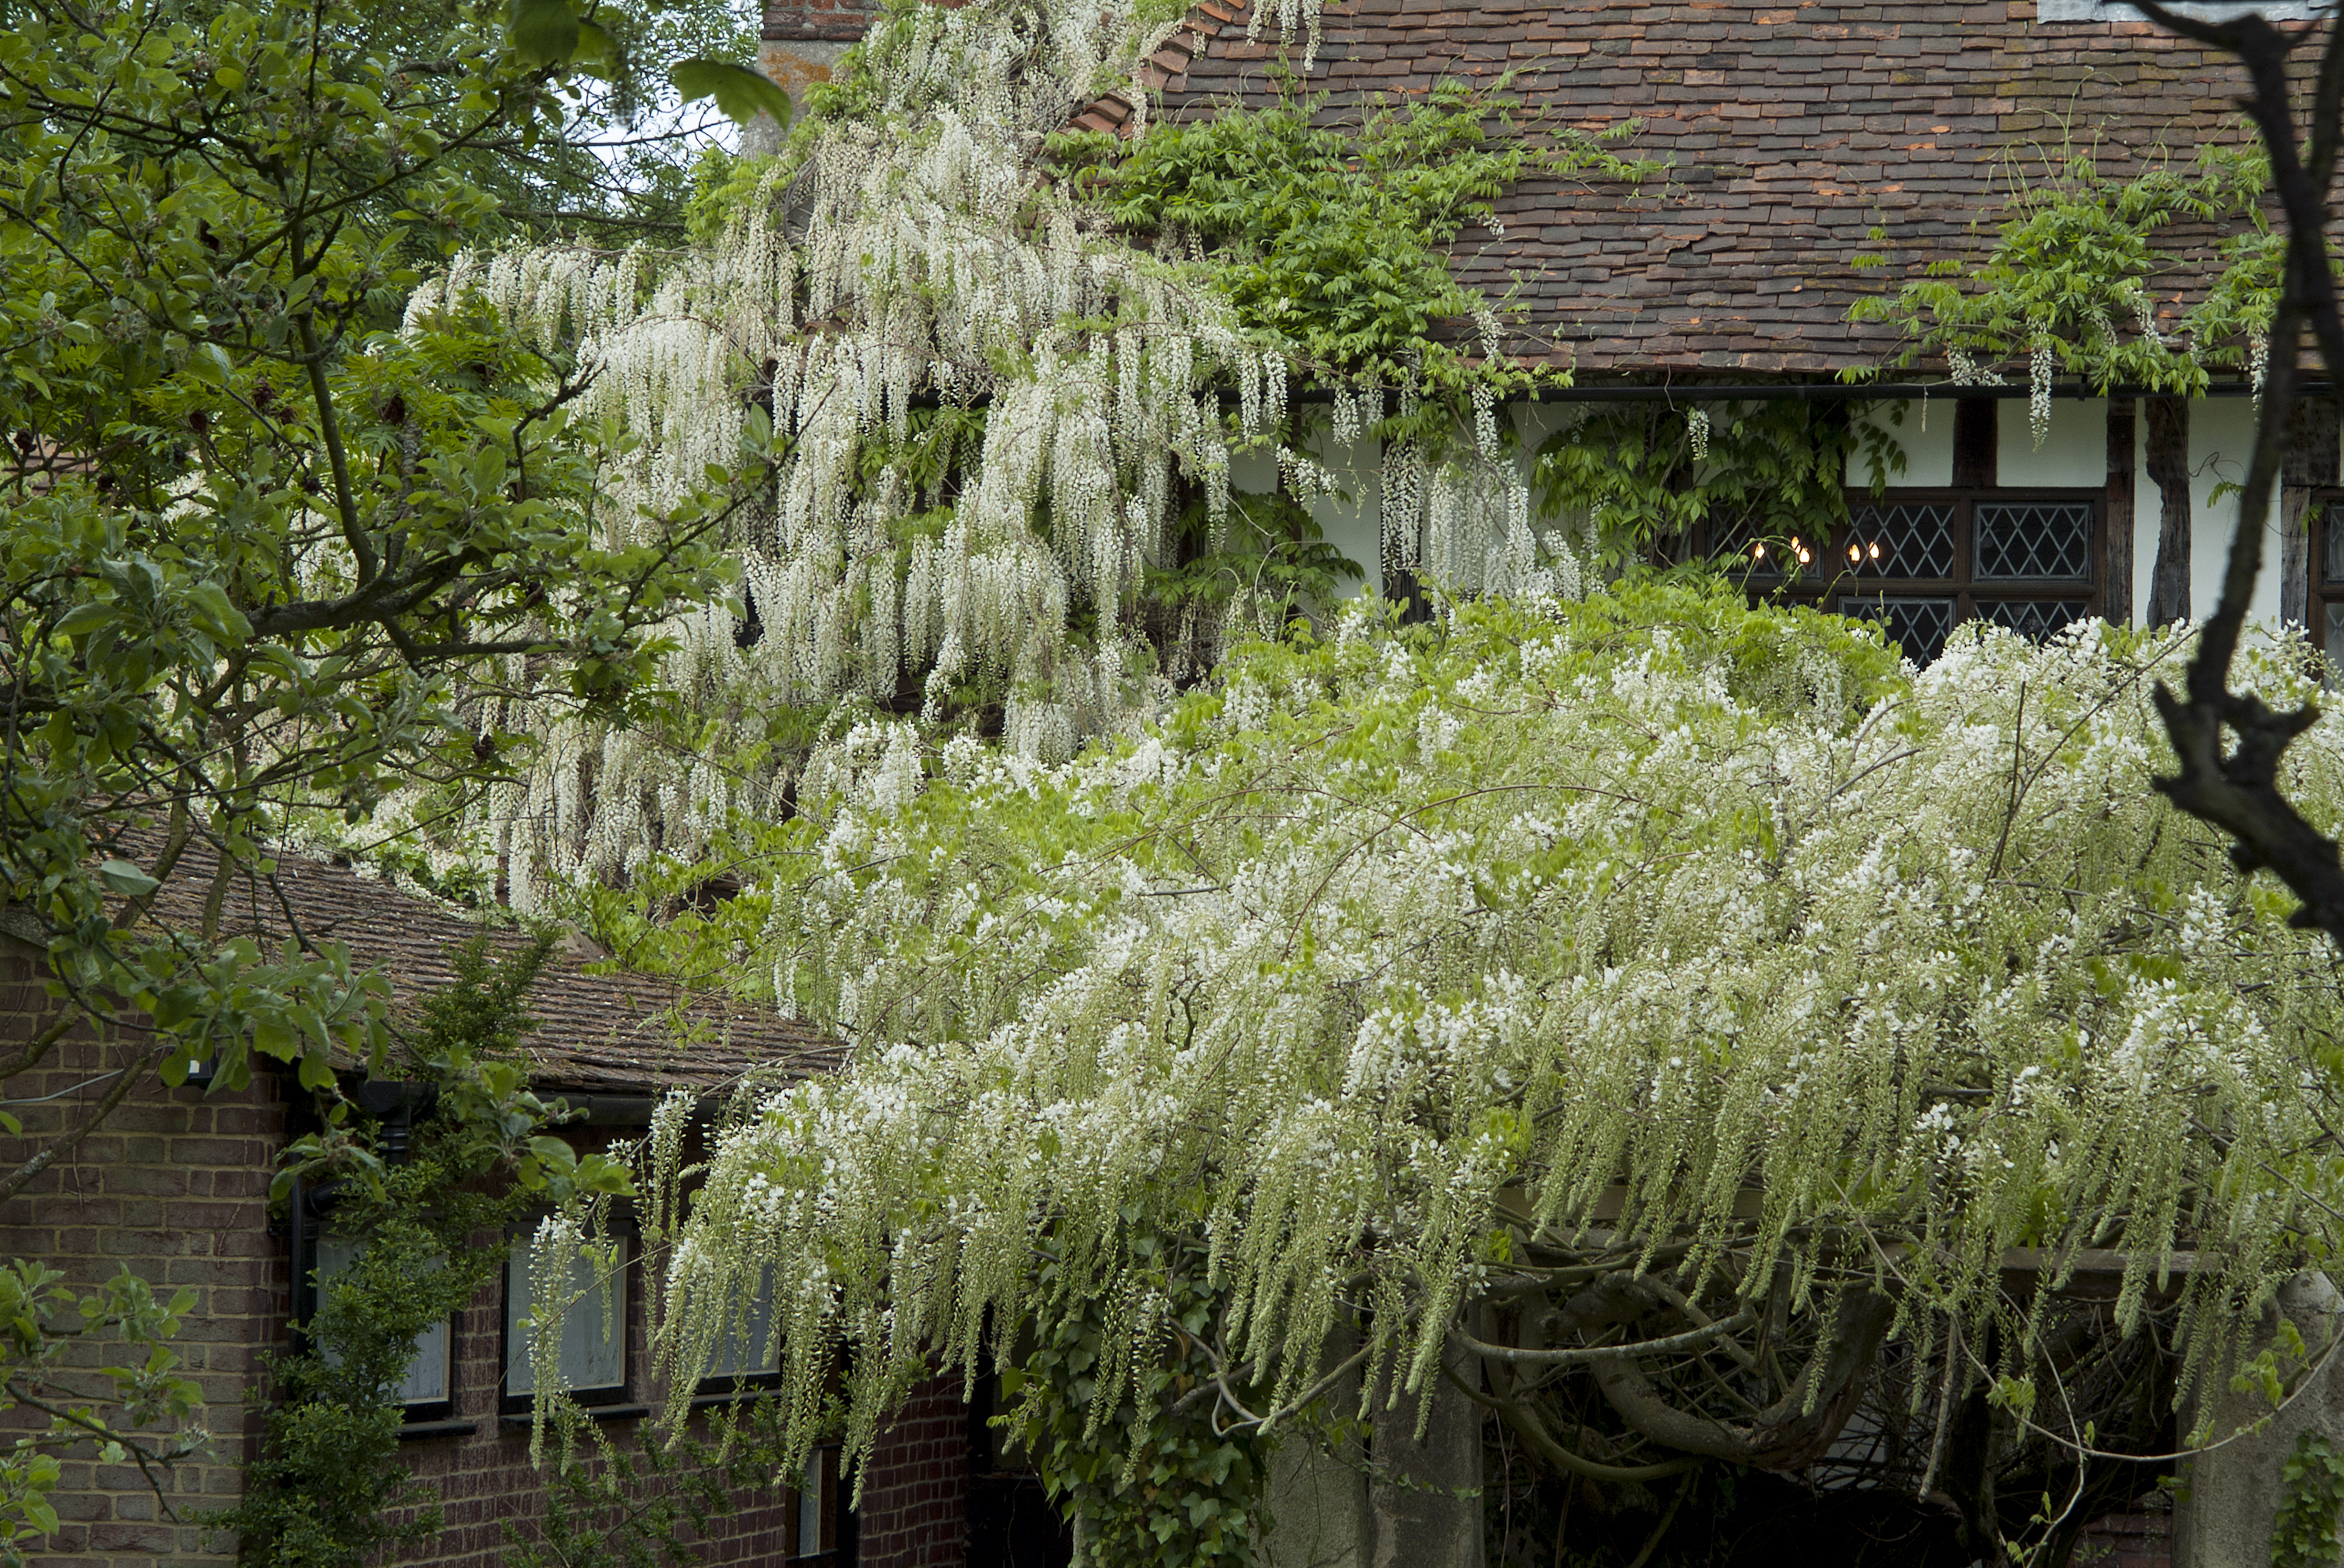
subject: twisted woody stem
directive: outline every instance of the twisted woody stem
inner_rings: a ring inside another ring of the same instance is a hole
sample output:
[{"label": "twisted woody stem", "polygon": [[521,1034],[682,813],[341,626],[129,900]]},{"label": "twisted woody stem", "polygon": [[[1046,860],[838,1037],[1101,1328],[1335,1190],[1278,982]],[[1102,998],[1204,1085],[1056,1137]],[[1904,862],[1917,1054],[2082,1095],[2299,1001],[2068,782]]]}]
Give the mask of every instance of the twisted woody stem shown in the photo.
[{"label": "twisted woody stem", "polygon": [[[2143,15],[2177,35],[2228,50],[2245,66],[2253,92],[2241,102],[2266,146],[2288,235],[2283,285],[2274,317],[2258,432],[2218,603],[2202,628],[2180,698],[2160,682],[2155,697],[2179,762],[2179,773],[2153,782],[2177,808],[2224,830],[2234,839],[2230,856],[2242,871],[2268,869],[2302,900],[2293,924],[2323,930],[2344,947],[2344,870],[2337,843],[2314,829],[2281,794],[2278,772],[2287,747],[2319,718],[2313,704],[2278,712],[2255,695],[2230,689],[2229,672],[2262,564],[2262,536],[2299,391],[2301,337],[2307,325],[2317,338],[2332,382],[2344,381],[2344,329],[2327,249],[2328,196],[2336,158],[2339,107],[2344,104],[2344,16],[2330,24],[2315,91],[2309,148],[2299,147],[2287,70],[2288,56],[2313,32],[2285,35],[2257,13],[2213,23],[2177,14],[2153,0],[2131,0]],[[2237,741],[2225,752],[2226,729]]]}]

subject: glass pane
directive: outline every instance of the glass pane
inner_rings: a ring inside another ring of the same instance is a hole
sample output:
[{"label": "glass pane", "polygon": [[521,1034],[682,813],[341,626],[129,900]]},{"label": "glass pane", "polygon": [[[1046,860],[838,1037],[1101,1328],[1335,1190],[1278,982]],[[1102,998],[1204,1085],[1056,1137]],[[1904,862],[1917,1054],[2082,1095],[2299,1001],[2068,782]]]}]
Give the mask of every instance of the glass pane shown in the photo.
[{"label": "glass pane", "polygon": [[773,1332],[774,1312],[772,1270],[768,1268],[762,1272],[757,1292],[743,1312],[741,1320],[723,1342],[719,1344],[707,1373],[712,1378],[770,1373],[779,1369],[779,1343]]},{"label": "glass pane", "polygon": [[1980,503],[1973,510],[1975,575],[1981,579],[2025,579],[2084,580],[2090,577],[2093,508],[2086,502],[2028,503]]},{"label": "glass pane", "polygon": [[813,1556],[826,1549],[823,1528],[824,1493],[824,1452],[817,1449],[809,1458],[806,1469],[801,1479],[795,1553],[799,1556]]},{"label": "glass pane", "polygon": [[2082,599],[2051,600],[1978,600],[1977,607],[1978,618],[2004,628],[2038,643],[2087,614],[2088,601]]},{"label": "glass pane", "polygon": [[2324,633],[2323,647],[2333,670],[2344,672],[2344,603],[2329,603],[2324,606]]},{"label": "glass pane", "polygon": [[2329,506],[2322,519],[2322,580],[2330,583],[2344,583],[2344,502]]},{"label": "glass pane", "polygon": [[[409,1404],[441,1402],[449,1399],[449,1358],[451,1325],[444,1319],[425,1329],[414,1342],[414,1358],[395,1394],[399,1403]],[[349,1268],[362,1252],[362,1245],[352,1239],[326,1234],[318,1238],[315,1279],[321,1294],[335,1278]],[[338,1348],[325,1345],[320,1352],[328,1364],[338,1364],[341,1358]]]},{"label": "glass pane", "polygon": [[[560,1342],[560,1367],[570,1390],[585,1392],[622,1386],[625,1362],[624,1268],[604,1275],[591,1259],[581,1256],[571,1261],[571,1291],[577,1298],[566,1312]],[[513,1238],[508,1257],[506,1303],[506,1390],[514,1396],[534,1392],[534,1371],[530,1359],[530,1318],[531,1312],[530,1236]]]},{"label": "glass pane", "polygon": [[1852,512],[1849,546],[1851,565],[1858,577],[1874,578],[1951,578],[1955,568],[1954,508],[1951,504],[1926,505],[1863,506]]},{"label": "glass pane", "polygon": [[1951,598],[1874,597],[1863,598],[1852,598],[1843,601],[1838,611],[1844,616],[1881,622],[1890,640],[1898,646],[1904,657],[1922,666],[1933,662],[1941,653],[1954,623],[1955,600]]}]

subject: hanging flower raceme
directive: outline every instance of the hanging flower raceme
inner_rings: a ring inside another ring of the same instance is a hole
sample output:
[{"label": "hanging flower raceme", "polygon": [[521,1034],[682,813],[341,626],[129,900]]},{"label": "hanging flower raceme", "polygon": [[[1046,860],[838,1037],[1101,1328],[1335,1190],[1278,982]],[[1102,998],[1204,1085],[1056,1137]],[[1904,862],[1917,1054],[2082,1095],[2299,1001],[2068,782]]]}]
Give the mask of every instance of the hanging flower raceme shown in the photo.
[{"label": "hanging flower raceme", "polygon": [[[2165,755],[2150,690],[2177,644],[2111,640],[2092,622],[2044,647],[1978,628],[1916,674],[1859,625],[1670,588],[1460,607],[1436,637],[1354,614],[1326,642],[1249,651],[1155,727],[1051,767],[969,749],[922,793],[863,788],[773,839],[769,879],[710,920],[705,938],[788,987],[787,1005],[853,1040],[855,1065],[836,1079],[750,1093],[715,1146],[692,1213],[660,1240],[677,1248],[662,1335],[673,1387],[694,1387],[724,1313],[771,1271],[798,1442],[813,1442],[836,1347],[851,1341],[852,1444],[867,1445],[900,1374],[934,1364],[974,1368],[1058,1301],[1035,1271],[1046,1251],[1097,1301],[1144,1290],[1147,1266],[1124,1242],[1143,1231],[1200,1237],[1244,1377],[1283,1400],[1317,1375],[1332,1326],[1365,1312],[1374,1349],[1415,1382],[1433,1374],[1444,1322],[1504,1261],[1491,1239],[1511,1222],[1567,1247],[1601,1215],[1622,1248],[1684,1241],[1761,1294],[1847,1247],[1898,1303],[1900,1330],[1993,1312],[2007,1248],[2120,1247],[2127,1324],[2177,1251],[2194,1251],[2178,1331],[2199,1372],[2226,1376],[2218,1313],[2254,1313],[2331,1211],[2325,1045],[2338,1023],[2329,954],[2148,787]],[[2290,793],[2317,820],[2344,815],[2344,746],[2328,720],[2290,750]],[[2286,648],[2245,656],[2268,699],[2300,698],[2299,668]],[[873,734],[854,766],[885,772],[890,743]]]}]

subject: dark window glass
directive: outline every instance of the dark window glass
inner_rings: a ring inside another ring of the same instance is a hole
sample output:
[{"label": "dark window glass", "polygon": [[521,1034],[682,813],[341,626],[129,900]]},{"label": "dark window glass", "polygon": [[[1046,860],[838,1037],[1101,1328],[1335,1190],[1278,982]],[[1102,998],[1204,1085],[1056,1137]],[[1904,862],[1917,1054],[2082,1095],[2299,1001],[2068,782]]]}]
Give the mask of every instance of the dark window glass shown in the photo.
[{"label": "dark window glass", "polygon": [[1849,559],[1857,576],[1865,578],[1910,579],[1945,578],[1953,576],[1955,555],[1954,530],[1955,509],[1952,504],[1863,507],[1852,512],[1847,549],[1836,553]]},{"label": "dark window glass", "polygon": [[[1751,592],[1879,622],[1907,658],[1925,665],[1940,656],[1954,628],[1978,619],[2039,641],[2100,608],[2101,499],[2090,492],[2029,494],[1990,490],[1894,492],[1880,499],[1851,493],[1848,521],[1827,540],[1779,538],[1748,518],[1712,523],[1707,553],[1731,570],[1737,566]],[[2344,607],[2344,538],[2319,557],[2337,583],[2336,598]],[[1785,575],[1785,558],[1798,561],[1796,576]]]},{"label": "dark window glass", "polygon": [[1975,577],[1983,579],[2089,579],[2095,508],[2087,503],[1980,503],[1974,508]]}]

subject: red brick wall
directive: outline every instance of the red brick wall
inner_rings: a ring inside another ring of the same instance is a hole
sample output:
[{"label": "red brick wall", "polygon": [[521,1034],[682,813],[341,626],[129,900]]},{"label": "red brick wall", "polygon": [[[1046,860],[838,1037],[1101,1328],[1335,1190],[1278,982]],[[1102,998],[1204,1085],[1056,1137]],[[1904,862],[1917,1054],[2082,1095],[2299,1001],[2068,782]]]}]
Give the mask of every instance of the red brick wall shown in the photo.
[{"label": "red brick wall", "polygon": [[2076,1568],[2172,1568],[2171,1513],[2113,1513],[2095,1522],[2085,1530],[2071,1558]]},{"label": "red brick wall", "polygon": [[[274,1074],[258,1073],[246,1091],[208,1095],[191,1088],[136,1091],[75,1150],[0,1209],[0,1258],[34,1258],[64,1273],[67,1286],[83,1291],[101,1284],[126,1264],[166,1298],[182,1284],[196,1291],[196,1304],[177,1342],[187,1372],[202,1388],[219,1462],[184,1465],[166,1484],[174,1512],[188,1512],[232,1502],[238,1482],[245,1388],[258,1377],[259,1350],[283,1341],[289,1280],[281,1241],[267,1226],[267,1190],[273,1155],[284,1143],[285,1109]],[[48,1568],[111,1568],[219,1561],[191,1523],[171,1522],[134,1467],[96,1465],[84,1452],[66,1462],[56,1502],[62,1526],[30,1554]],[[0,1093],[14,1103],[25,1137],[0,1137],[0,1168],[12,1170],[51,1136],[77,1122],[110,1084],[96,1081],[132,1059],[132,1050],[82,1031],[61,1040],[40,1067],[6,1080]],[[15,938],[0,938],[0,1049],[15,1053],[56,1013],[45,989],[45,961]]]},{"label": "red brick wall", "polygon": [[[257,1435],[244,1397],[262,1378],[262,1355],[288,1344],[291,1272],[285,1235],[268,1215],[267,1191],[275,1157],[287,1141],[288,1107],[278,1072],[256,1070],[250,1088],[233,1094],[151,1086],[136,1092],[72,1153],[0,1209],[0,1258],[40,1259],[81,1290],[101,1283],[126,1263],[163,1294],[187,1284],[197,1296],[178,1342],[189,1373],[202,1385],[217,1461],[184,1466],[167,1482],[173,1505],[184,1513],[233,1503]],[[445,1532],[399,1562],[501,1568],[508,1521],[525,1531],[544,1513],[541,1477],[528,1465],[528,1432],[502,1426],[497,1407],[503,1285],[495,1280],[456,1322],[454,1418],[475,1423],[475,1432],[409,1442],[404,1451],[416,1475],[442,1501]],[[99,1467],[84,1455],[67,1461],[56,1496],[61,1528],[30,1552],[46,1568],[126,1568],[226,1563],[234,1543],[165,1518],[135,1467]],[[8,1080],[0,1093],[12,1102],[60,1098],[10,1107],[24,1121],[24,1139],[0,1138],[0,1169],[13,1168],[43,1139],[71,1124],[106,1084],[96,1081],[126,1060],[122,1048],[83,1034],[61,1040],[40,1068]],[[794,1512],[783,1489],[736,1496],[736,1512],[714,1523],[708,1564],[780,1564]],[[53,1013],[42,960],[26,946],[0,936],[0,1050],[17,1050]],[[628,1293],[636,1387],[645,1362],[639,1291]],[[631,1442],[635,1419],[606,1423],[610,1435]]]},{"label": "red brick wall", "polygon": [[893,1422],[881,1433],[861,1483],[860,1568],[954,1568],[966,1561],[969,1418],[959,1377],[934,1379],[918,1386]]},{"label": "red brick wall", "polygon": [[[406,1449],[412,1473],[440,1501],[443,1528],[439,1536],[397,1561],[444,1568],[500,1568],[510,1549],[508,1525],[526,1542],[537,1542],[545,1510],[543,1478],[529,1462],[529,1429],[499,1414],[503,1285],[496,1279],[457,1319],[454,1331],[453,1419],[475,1423],[474,1432],[410,1441]],[[711,1568],[737,1564],[780,1565],[787,1556],[794,1509],[787,1490],[760,1488],[733,1493],[733,1513],[713,1519],[699,1556]],[[640,1282],[631,1280],[627,1298],[630,1391],[642,1393],[648,1365]],[[630,1414],[601,1422],[603,1433],[623,1450],[645,1438],[661,1441],[646,1418]]]}]

